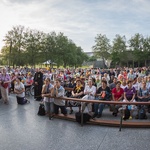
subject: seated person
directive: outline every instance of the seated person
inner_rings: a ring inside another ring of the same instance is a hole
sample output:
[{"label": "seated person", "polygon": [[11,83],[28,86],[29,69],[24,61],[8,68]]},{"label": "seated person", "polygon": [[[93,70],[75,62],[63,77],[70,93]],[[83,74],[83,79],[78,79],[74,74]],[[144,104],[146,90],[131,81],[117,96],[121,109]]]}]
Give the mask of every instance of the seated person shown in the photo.
[{"label": "seated person", "polygon": [[[86,85],[84,90],[84,94],[85,96],[81,99],[88,99],[86,100],[90,99],[88,100],[94,100],[95,98],[96,91],[96,87],[93,85],[92,84],[92,80],[90,80],[92,79],[88,80],[88,85]],[[82,112],[84,112],[86,106],[87,106],[89,114],[92,115],[92,103],[82,102]]]},{"label": "seated person", "polygon": [[[84,95],[84,88],[82,84],[82,82],[79,78],[77,81],[76,79],[76,85],[73,90],[72,92],[72,96],[70,97],[75,98],[82,98]],[[72,106],[78,106],[79,108],[79,112],[81,112],[81,103],[73,101],[69,101],[70,105],[69,103],[70,107],[70,114],[74,113],[73,112]]]},{"label": "seated person", "polygon": [[[107,85],[107,81],[106,80],[102,80],[102,86],[98,88],[97,92],[96,93],[96,97],[97,95],[96,100],[102,100],[106,101],[110,100],[111,95],[111,91],[109,87]],[[105,104],[103,103],[96,103],[95,102],[94,107],[95,115],[94,113],[93,118],[98,117],[96,118],[100,118],[102,115],[103,110],[105,106]]]},{"label": "seated person", "polygon": [[[142,83],[142,87],[138,90],[137,95],[139,103],[140,102],[148,102],[150,97],[149,93],[149,89],[146,87],[146,83],[144,80]],[[145,109],[148,107],[146,106],[141,105],[143,106],[139,105],[138,105],[138,111],[136,117],[136,119],[138,119],[139,109],[140,111],[141,107],[145,107],[143,108]]]},{"label": "seated person", "polygon": [[[136,89],[133,87],[133,84],[131,80],[130,79],[127,83],[128,85],[124,90],[124,98],[123,102],[135,102]],[[135,105],[129,105],[130,115],[129,119],[132,119],[132,115],[134,110],[136,107]],[[123,119],[125,115],[125,110],[127,106],[128,105],[123,105]]]},{"label": "seated person", "polygon": [[[116,82],[116,87],[112,89],[112,101],[122,101],[123,99],[124,90],[119,86],[121,86],[121,82],[119,81]],[[113,110],[113,115],[116,116],[117,116],[118,111],[119,107],[122,107],[120,105],[116,105],[112,104],[111,106]]]},{"label": "seated person", "polygon": [[[59,112],[59,107],[61,109],[61,113],[65,115],[67,115],[67,111],[65,105],[65,100],[63,100],[64,95],[65,91],[65,90],[61,85],[61,80],[60,79],[56,79],[54,86],[54,87],[51,92],[52,92],[52,96],[55,96],[56,98],[54,98],[54,113],[57,115]],[[57,97],[61,97],[63,99],[60,100],[59,98],[58,100]]]},{"label": "seated person", "polygon": [[27,86],[31,86],[33,83],[33,79],[32,74],[29,74],[26,79],[26,81],[25,85]]}]

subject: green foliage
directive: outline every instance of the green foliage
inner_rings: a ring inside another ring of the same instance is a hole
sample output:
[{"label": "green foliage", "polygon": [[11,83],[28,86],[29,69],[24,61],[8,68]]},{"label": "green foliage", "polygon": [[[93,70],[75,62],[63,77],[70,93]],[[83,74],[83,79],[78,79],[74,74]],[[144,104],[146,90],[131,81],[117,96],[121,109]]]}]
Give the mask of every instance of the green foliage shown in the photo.
[{"label": "green foliage", "polygon": [[113,44],[111,53],[111,57],[114,63],[115,61],[116,64],[120,64],[121,60],[122,62],[126,61],[126,58],[128,57],[125,57],[126,55],[125,51],[126,53],[126,46],[127,48],[126,44],[126,40],[125,36],[121,37],[120,35],[116,35],[116,36],[113,41]]},{"label": "green foliage", "polygon": [[[58,33],[58,36],[55,32],[47,33],[48,34],[35,30],[29,29],[25,29],[25,27],[21,26],[17,26],[12,28],[12,30],[8,31],[4,39],[5,43],[5,45],[2,50],[3,58],[5,60],[9,60],[9,65],[15,65],[19,66],[28,65],[35,66],[36,64],[40,64],[46,61],[51,60],[51,62],[54,62],[59,66],[63,65],[65,67],[69,65],[72,66],[81,66],[84,60],[89,59],[83,51],[81,47],[76,46],[76,44],[66,36],[65,37],[63,33]],[[4,63],[7,64],[7,62]]]},{"label": "green foliage", "polygon": [[149,61],[150,59],[150,37],[145,38],[140,34],[138,33],[133,36],[127,41],[125,36],[116,35],[112,42],[112,45],[109,44],[109,39],[104,35],[100,35],[102,34],[97,35],[95,39],[95,43],[96,43],[93,47],[93,51],[96,57],[97,57],[107,60],[111,60],[115,67],[117,65],[122,66],[126,64],[128,67],[128,62],[133,62],[133,68],[134,66],[134,62],[138,62],[138,67],[140,63],[141,62],[145,61],[145,66],[148,59]]}]

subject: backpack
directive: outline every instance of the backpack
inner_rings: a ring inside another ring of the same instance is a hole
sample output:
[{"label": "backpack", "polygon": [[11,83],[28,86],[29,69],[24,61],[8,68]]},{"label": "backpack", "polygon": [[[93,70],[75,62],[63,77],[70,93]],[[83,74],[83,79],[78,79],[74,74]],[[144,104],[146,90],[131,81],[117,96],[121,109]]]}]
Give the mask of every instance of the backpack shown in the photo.
[{"label": "backpack", "polygon": [[17,103],[21,105],[23,105],[27,103],[28,102],[30,102],[24,97],[20,97],[16,96],[17,100]]},{"label": "backpack", "polygon": [[39,110],[38,111],[38,115],[43,116],[45,116],[45,109],[44,104],[40,103]]},{"label": "backpack", "polygon": [[[88,113],[83,113],[83,123],[85,123],[89,121],[91,117]],[[80,123],[81,123],[81,114],[82,113],[79,112],[75,113],[75,117],[77,122]]]},{"label": "backpack", "polygon": [[125,110],[125,115],[123,119],[125,120],[129,119],[130,115],[130,110],[128,109],[128,105]]},{"label": "backpack", "polygon": [[147,119],[146,115],[146,111],[145,111],[144,107],[141,107],[138,114],[138,118],[141,119]]}]

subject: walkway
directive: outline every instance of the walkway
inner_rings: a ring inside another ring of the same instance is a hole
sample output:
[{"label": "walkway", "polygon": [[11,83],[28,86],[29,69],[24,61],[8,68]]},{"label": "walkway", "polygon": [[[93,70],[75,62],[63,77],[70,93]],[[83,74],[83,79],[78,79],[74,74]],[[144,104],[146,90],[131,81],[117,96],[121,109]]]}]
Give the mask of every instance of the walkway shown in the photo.
[{"label": "walkway", "polygon": [[85,125],[82,127],[77,123],[69,121],[64,120],[54,119],[50,121],[47,116],[43,117],[37,116],[38,106],[39,106],[38,102],[34,101],[32,97],[31,104],[27,104],[22,106],[17,105],[14,95],[10,95],[10,104],[7,106],[0,102],[0,150],[104,150],[102,149],[109,150],[146,150],[150,149],[150,129],[137,129],[123,128],[120,133],[118,128],[98,126],[92,125]]}]

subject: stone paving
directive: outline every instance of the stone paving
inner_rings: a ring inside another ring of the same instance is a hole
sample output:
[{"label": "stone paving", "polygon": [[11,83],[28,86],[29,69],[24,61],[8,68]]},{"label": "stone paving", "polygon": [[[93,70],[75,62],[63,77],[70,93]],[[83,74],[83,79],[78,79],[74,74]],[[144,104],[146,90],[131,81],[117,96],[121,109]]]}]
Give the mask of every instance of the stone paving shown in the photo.
[{"label": "stone paving", "polygon": [[0,100],[0,150],[83,150],[142,150],[150,150],[150,129],[143,129],[123,128],[120,133],[118,128],[108,127],[93,125],[84,125],[82,128],[78,123],[69,121],[56,119],[50,120],[46,116],[42,117],[37,115],[38,108],[39,102],[33,100],[33,98],[30,98],[31,102],[32,103],[21,106],[22,105],[17,105],[16,100],[14,95],[10,95],[10,105],[4,105]]}]

